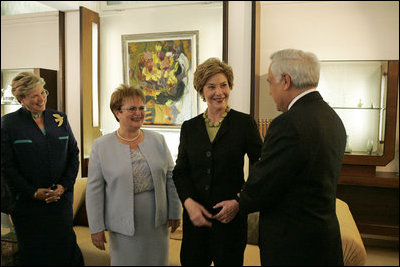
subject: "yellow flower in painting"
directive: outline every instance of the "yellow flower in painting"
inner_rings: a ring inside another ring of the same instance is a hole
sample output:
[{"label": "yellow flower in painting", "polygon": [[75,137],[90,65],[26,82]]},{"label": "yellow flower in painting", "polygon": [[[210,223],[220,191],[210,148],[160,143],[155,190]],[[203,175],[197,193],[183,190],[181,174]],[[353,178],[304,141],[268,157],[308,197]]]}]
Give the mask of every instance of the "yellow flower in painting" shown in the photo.
[{"label": "yellow flower in painting", "polygon": [[148,81],[152,80],[154,81],[158,81],[161,77],[161,70],[158,69],[153,67],[151,73],[147,67],[144,67],[142,71],[142,73],[145,77],[147,82]]},{"label": "yellow flower in painting", "polygon": [[161,78],[162,74],[161,76],[161,70],[157,68],[153,68],[153,70],[151,74],[151,78],[152,80],[157,81]]},{"label": "yellow flower in painting", "polygon": [[169,84],[173,85],[177,83],[177,79],[175,75],[175,71],[176,72],[178,68],[178,64],[176,61],[174,69],[169,71],[168,74],[168,79],[167,84]]},{"label": "yellow flower in painting", "polygon": [[158,44],[155,45],[155,49],[157,52],[161,51],[162,46]]},{"label": "yellow flower in painting", "polygon": [[[145,91],[145,95],[148,96],[156,96],[161,92],[152,88],[148,88],[143,91]],[[146,105],[146,108],[150,108],[150,106]],[[149,102],[148,102],[146,103],[151,103]]]},{"label": "yellow flower in painting", "polygon": [[53,117],[55,117],[55,122],[57,123],[58,121],[58,127],[60,127],[63,123],[63,117],[61,115],[57,114],[53,114]]},{"label": "yellow flower in painting", "polygon": [[142,70],[142,73],[145,77],[147,82],[148,81],[151,79],[151,75],[147,67],[144,67]]},{"label": "yellow flower in painting", "polygon": [[153,53],[152,58],[153,56],[152,60],[153,58],[153,64],[156,66],[160,64],[161,64],[161,62],[157,54],[155,53]]}]

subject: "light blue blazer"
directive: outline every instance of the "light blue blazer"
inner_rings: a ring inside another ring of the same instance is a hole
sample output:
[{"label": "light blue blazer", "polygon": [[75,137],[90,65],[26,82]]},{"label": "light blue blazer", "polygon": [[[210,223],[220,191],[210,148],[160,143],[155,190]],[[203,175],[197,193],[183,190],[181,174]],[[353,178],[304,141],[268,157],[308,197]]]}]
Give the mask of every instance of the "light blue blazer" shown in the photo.
[{"label": "light blue blazer", "polygon": [[[92,234],[107,230],[130,236],[134,235],[135,230],[134,219],[134,189],[131,159],[129,146],[120,143],[116,136],[116,131],[99,138],[94,141],[89,162],[88,176],[86,194],[86,206],[90,231]],[[149,130],[142,130],[144,135],[143,141],[139,144],[139,148],[146,160],[150,168],[154,186],[156,208],[155,211],[155,228],[167,223],[168,219],[181,219],[181,206],[174,183],[172,179],[172,172],[174,165],[170,152],[164,139],[163,135]]]}]

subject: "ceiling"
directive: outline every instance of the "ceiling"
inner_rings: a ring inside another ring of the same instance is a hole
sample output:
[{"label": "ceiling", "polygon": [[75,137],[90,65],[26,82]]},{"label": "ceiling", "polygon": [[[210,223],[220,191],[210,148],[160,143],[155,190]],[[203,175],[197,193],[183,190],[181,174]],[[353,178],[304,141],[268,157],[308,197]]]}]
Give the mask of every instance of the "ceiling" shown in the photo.
[{"label": "ceiling", "polygon": [[105,12],[126,10],[129,9],[158,7],[176,5],[189,5],[193,4],[198,5],[213,5],[223,2],[221,1],[1,1],[1,15],[10,15],[31,13],[55,11],[63,11],[78,10],[80,5],[100,13],[100,17]]}]

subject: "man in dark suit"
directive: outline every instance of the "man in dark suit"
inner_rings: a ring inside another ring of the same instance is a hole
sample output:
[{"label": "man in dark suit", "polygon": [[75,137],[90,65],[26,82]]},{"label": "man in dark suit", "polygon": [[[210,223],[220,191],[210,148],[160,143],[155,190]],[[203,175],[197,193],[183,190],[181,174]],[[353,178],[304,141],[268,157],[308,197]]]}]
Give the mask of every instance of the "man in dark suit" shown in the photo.
[{"label": "man in dark suit", "polygon": [[260,211],[259,224],[259,243],[262,265],[343,265],[342,247],[339,226],[335,210],[336,188],[345,147],[346,137],[345,129],[341,120],[332,108],[326,103],[315,89],[318,85],[320,68],[318,59],[314,54],[292,49],[285,49],[272,54],[268,75],[268,82],[270,86],[270,93],[282,114],[273,120],[266,135],[260,160],[251,168],[248,180],[243,186],[240,196],[240,209],[244,214]]}]

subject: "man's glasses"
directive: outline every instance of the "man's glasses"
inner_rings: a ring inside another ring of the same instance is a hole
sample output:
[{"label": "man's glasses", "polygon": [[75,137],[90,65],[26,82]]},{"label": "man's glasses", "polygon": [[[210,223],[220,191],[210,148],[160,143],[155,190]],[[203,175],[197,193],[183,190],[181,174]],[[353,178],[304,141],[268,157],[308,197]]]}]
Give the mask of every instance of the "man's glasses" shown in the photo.
[{"label": "man's glasses", "polygon": [[120,110],[125,110],[129,112],[129,113],[133,113],[137,111],[138,111],[142,112],[146,110],[146,107],[144,106],[135,107],[137,106],[132,106],[128,108],[120,108]]}]

